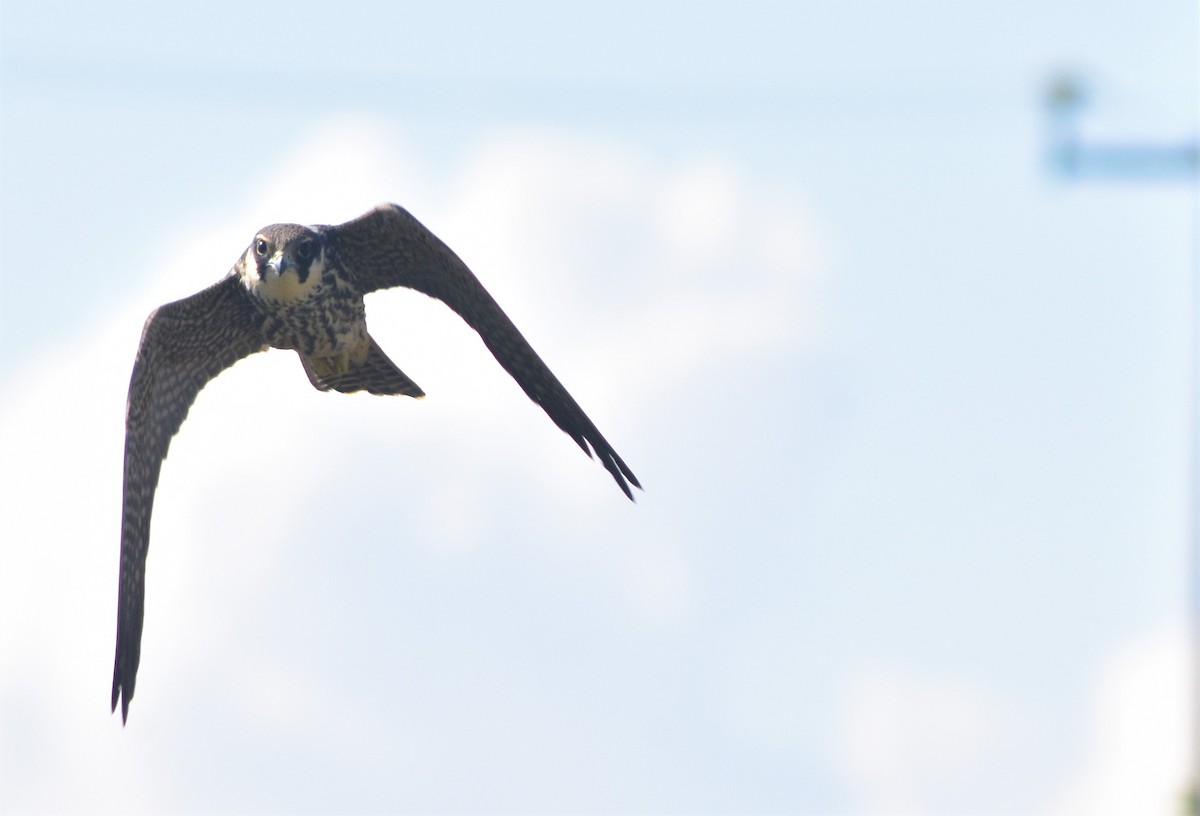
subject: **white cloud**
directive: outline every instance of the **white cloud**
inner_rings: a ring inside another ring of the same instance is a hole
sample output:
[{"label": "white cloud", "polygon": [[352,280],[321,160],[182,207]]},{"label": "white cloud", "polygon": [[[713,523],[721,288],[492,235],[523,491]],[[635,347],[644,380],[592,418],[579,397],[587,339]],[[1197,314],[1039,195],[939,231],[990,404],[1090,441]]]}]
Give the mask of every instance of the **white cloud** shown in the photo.
[{"label": "white cloud", "polygon": [[[67,809],[89,796],[101,811],[105,802],[120,802],[122,781],[110,774],[114,764],[143,752],[135,745],[103,747],[109,689],[115,620],[108,612],[115,607],[117,540],[119,532],[121,428],[126,378],[114,378],[110,362],[120,356],[127,364],[140,330],[140,317],[128,312],[101,330],[92,330],[79,348],[66,348],[22,373],[20,391],[0,409],[0,552],[0,730],[0,795],[7,809]],[[144,787],[129,793],[130,808],[161,793],[161,777],[153,777],[154,756],[141,755],[151,775]]]},{"label": "white cloud", "polygon": [[[730,168],[708,162],[663,170],[617,146],[585,143],[546,132],[508,132],[477,148],[443,196],[430,196],[388,131],[366,120],[343,120],[320,132],[253,183],[262,195],[217,224],[163,238],[170,260],[122,310],[94,326],[62,327],[63,342],[17,373],[0,409],[0,708],[0,788],[6,809],[183,810],[200,773],[172,733],[207,734],[195,719],[217,709],[243,712],[245,729],[325,735],[332,745],[382,738],[373,723],[388,720],[392,696],[337,696],[345,668],[276,652],[248,622],[293,589],[280,581],[314,575],[309,592],[323,591],[321,564],[296,568],[296,558],[361,559],[364,572],[376,562],[352,540],[307,541],[311,528],[339,530],[342,523],[402,531],[407,546],[453,563],[469,557],[512,511],[503,502],[528,502],[527,523],[505,537],[506,545],[607,563],[591,580],[612,582],[607,595],[653,624],[678,624],[694,607],[696,568],[664,518],[652,547],[629,537],[624,502],[601,469],[556,431],[449,310],[408,293],[381,293],[368,300],[368,319],[382,347],[431,394],[425,401],[317,394],[292,354],[274,351],[243,361],[206,386],[172,447],[159,489],[151,547],[143,663],[128,730],[107,713],[114,632],[124,394],[143,319],[154,305],[195,292],[224,273],[255,229],[273,220],[337,223],[389,198],[406,205],[465,257],[636,471],[640,458],[622,442],[653,421],[665,399],[706,392],[714,367],[791,343],[804,335],[804,295],[818,265],[799,210],[763,199]],[[611,553],[572,549],[567,530],[613,526]],[[735,281],[699,269],[708,263],[735,269]],[[688,247],[686,236],[703,230],[703,253]],[[420,734],[385,737],[415,746]]]},{"label": "white cloud", "polygon": [[[995,783],[1005,778],[1003,770],[1011,759],[1024,755],[1035,738],[1033,724],[1007,702],[981,688],[955,679],[888,670],[865,672],[850,684],[841,723],[841,761],[845,774],[857,791],[863,812],[892,813],[951,812],[992,812],[1012,801],[1028,802],[1030,793],[998,790]],[[1090,723],[1085,748],[1078,762],[1045,803],[1044,812],[1057,815],[1154,814],[1169,816],[1181,812],[1188,770],[1190,711],[1188,696],[1188,642],[1182,627],[1170,627],[1147,634],[1119,649],[1100,667],[1088,707]]]},{"label": "white cloud", "polygon": [[659,193],[657,217],[665,239],[667,251],[679,260],[675,270],[681,272],[720,269],[720,262],[733,251],[745,227],[739,219],[747,216],[741,180],[734,169],[717,160],[707,160],[670,180]]},{"label": "white cloud", "polygon": [[990,776],[995,777],[992,765],[1020,742],[1024,725],[1014,710],[984,690],[961,680],[878,668],[861,674],[849,684],[841,725],[840,754],[843,770],[858,794],[863,812],[879,813],[960,812],[990,812],[996,808],[986,802],[987,790],[983,783]]},{"label": "white cloud", "polygon": [[1100,669],[1089,704],[1090,728],[1083,760],[1051,800],[1046,812],[1056,814],[1084,814],[1096,816],[1137,813],[1171,815],[1181,813],[1187,781],[1192,719],[1188,678],[1193,676],[1189,661],[1188,638],[1183,626],[1170,626],[1144,635],[1117,650]]}]

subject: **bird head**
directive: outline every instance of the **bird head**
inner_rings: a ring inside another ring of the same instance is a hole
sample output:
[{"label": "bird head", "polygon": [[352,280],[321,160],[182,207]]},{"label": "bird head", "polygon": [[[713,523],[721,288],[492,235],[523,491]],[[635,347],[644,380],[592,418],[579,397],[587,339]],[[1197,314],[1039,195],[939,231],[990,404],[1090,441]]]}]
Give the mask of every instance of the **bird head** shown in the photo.
[{"label": "bird head", "polygon": [[320,278],[324,269],[325,255],[323,236],[314,229],[296,224],[276,224],[264,228],[256,234],[241,261],[241,274],[243,281],[250,290],[273,300],[294,300],[304,298]]}]

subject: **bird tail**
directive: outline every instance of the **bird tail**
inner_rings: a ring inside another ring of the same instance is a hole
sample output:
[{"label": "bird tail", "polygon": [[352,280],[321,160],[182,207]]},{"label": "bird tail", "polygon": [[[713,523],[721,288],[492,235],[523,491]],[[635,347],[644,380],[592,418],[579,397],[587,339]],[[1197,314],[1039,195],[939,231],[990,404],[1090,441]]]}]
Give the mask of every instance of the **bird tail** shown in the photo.
[{"label": "bird tail", "polygon": [[349,358],[341,371],[333,358],[299,355],[306,373],[314,387],[322,391],[334,390],[343,393],[351,393],[364,390],[377,395],[405,395],[417,398],[425,396],[423,390],[397,367],[380,348],[373,338],[368,337],[369,346],[366,356],[360,361]]}]

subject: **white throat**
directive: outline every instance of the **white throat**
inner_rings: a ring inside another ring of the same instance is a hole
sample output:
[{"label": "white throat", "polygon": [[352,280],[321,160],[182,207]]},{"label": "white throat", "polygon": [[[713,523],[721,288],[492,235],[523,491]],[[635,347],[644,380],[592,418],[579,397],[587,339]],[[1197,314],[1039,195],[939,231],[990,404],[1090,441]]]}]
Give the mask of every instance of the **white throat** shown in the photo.
[{"label": "white throat", "polygon": [[282,251],[276,253],[264,269],[261,278],[258,271],[257,264],[252,248],[247,251],[243,259],[241,274],[242,283],[250,292],[262,298],[276,302],[299,302],[307,299],[321,280],[324,272],[324,259],[323,254],[311,262],[306,279],[302,283],[295,269],[290,269],[281,273],[280,269],[283,261]]}]

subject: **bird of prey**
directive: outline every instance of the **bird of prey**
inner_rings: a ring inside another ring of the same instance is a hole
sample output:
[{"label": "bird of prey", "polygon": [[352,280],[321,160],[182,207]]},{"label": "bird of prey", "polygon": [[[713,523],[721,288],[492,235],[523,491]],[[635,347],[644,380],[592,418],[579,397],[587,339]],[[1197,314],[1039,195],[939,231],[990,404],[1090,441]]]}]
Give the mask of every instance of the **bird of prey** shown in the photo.
[{"label": "bird of prey", "polygon": [[364,294],[402,285],[443,301],[480,335],[488,349],[535,403],[590,456],[596,455],[628,498],[639,481],[478,280],[453,251],[400,206],[384,205],[338,226],[274,224],[259,231],[224,280],[196,294],[154,309],[145,323],[131,377],[127,402],[117,635],[111,709],[121,702],[122,722],[126,720],[140,658],[147,550],[155,491],[169,444],[203,385],[240,359],[271,347],[296,351],[311,383],[317,390],[422,397],[424,392],[388,358],[366,330]]}]

